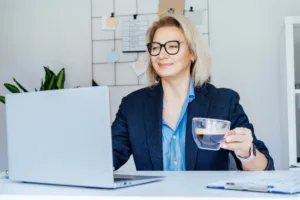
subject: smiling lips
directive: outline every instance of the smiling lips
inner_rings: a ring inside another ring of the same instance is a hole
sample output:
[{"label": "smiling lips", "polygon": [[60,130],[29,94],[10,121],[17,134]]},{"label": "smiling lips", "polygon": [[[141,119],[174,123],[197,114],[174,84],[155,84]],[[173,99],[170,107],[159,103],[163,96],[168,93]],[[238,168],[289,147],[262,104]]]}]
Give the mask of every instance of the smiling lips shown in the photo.
[{"label": "smiling lips", "polygon": [[171,66],[173,63],[160,63],[158,64],[160,68],[163,68]]}]

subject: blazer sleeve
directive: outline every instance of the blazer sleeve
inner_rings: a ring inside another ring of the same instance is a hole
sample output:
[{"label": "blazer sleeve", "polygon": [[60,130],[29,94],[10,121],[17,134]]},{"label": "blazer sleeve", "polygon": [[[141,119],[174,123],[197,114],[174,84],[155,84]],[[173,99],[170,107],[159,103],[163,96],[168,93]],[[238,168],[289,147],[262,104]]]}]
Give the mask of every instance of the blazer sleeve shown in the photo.
[{"label": "blazer sleeve", "polygon": [[120,105],[114,121],[112,124],[112,136],[113,156],[113,162],[115,170],[119,169],[121,166],[127,162],[132,152],[129,136],[128,126],[126,116],[125,107],[126,109],[125,103],[123,98]]},{"label": "blazer sleeve", "polygon": [[[229,116],[231,123],[231,129],[233,129],[239,127],[247,128],[251,130],[253,139],[253,143],[259,151],[263,154],[264,154],[268,161],[267,168],[266,166],[265,170],[274,170],[274,162],[271,156],[270,155],[268,150],[264,143],[256,138],[254,131],[253,125],[249,122],[248,118],[239,102],[240,98],[238,94],[239,93],[234,92],[233,96],[232,96]],[[238,159],[233,151],[231,151],[232,154],[236,162],[238,170],[243,170],[242,167],[241,161]]]}]

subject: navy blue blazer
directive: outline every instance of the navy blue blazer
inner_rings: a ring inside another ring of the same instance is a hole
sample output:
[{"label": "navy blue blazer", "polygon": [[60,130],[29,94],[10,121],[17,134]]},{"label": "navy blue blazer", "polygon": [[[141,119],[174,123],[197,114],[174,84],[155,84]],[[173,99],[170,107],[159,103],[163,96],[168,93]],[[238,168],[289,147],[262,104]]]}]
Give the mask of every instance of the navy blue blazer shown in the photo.
[{"label": "navy blue blazer", "polygon": [[[113,160],[115,169],[119,168],[126,163],[131,154],[133,156],[137,170],[163,170],[162,130],[162,117],[163,91],[161,82],[152,88],[147,87],[133,92],[122,99],[116,118],[112,125]],[[265,155],[268,160],[268,165],[266,170],[274,170],[274,165],[272,157],[270,156],[267,148],[264,143],[256,138],[253,127],[239,102],[239,94],[232,90],[214,87],[212,84],[206,83],[199,87],[195,87],[195,98],[188,106],[188,117],[187,121],[185,150],[186,170],[229,170],[229,153],[231,153],[235,159],[238,169],[242,170],[241,163],[232,151],[221,149],[218,151],[212,151],[199,149],[193,139],[192,132],[192,118],[197,117],[201,117],[214,118],[228,120],[231,122],[231,129],[238,127],[244,127],[252,130],[253,142],[258,150]]]}]

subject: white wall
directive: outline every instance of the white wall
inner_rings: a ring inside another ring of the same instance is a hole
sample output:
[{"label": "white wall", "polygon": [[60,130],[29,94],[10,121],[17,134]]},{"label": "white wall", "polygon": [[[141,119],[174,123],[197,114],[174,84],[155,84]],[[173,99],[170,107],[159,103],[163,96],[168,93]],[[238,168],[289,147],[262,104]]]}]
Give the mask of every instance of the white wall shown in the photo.
[{"label": "white wall", "polygon": [[[12,82],[12,77],[14,77],[27,88],[33,91],[35,87],[39,88],[41,79],[44,76],[43,65],[48,65],[57,73],[62,67],[66,67],[66,87],[83,86],[91,85],[92,80],[91,45],[91,28],[90,1],[84,0],[25,0],[0,0],[0,74],[0,96],[8,93],[2,84],[6,82]],[[7,168],[5,113],[4,105],[0,104],[0,172]]]},{"label": "white wall", "polygon": [[218,86],[231,88],[239,92],[242,104],[251,121],[254,125],[257,137],[265,142],[269,149],[274,159],[276,169],[288,169],[287,156],[282,153],[286,147],[281,145],[283,141],[287,141],[287,133],[279,133],[279,106],[278,102],[279,94],[279,69],[278,50],[279,34],[283,26],[285,15],[300,15],[300,4],[298,0],[267,0],[263,1],[257,0],[246,1],[234,0],[219,1],[217,0],[210,0],[209,6],[210,12],[210,30],[211,36],[210,41],[213,58],[213,83]]}]

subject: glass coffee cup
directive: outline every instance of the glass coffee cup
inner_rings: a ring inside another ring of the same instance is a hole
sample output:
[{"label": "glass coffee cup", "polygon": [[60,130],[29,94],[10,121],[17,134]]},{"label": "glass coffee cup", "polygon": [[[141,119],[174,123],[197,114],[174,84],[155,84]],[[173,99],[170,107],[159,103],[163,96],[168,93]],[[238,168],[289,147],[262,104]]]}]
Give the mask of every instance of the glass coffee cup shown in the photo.
[{"label": "glass coffee cup", "polygon": [[198,148],[208,150],[212,150],[216,151],[220,149],[221,144],[224,140],[224,136],[229,132],[231,123],[229,122],[231,121],[217,119],[205,118],[193,118],[192,123],[192,131],[194,140],[198,147]]}]

